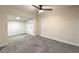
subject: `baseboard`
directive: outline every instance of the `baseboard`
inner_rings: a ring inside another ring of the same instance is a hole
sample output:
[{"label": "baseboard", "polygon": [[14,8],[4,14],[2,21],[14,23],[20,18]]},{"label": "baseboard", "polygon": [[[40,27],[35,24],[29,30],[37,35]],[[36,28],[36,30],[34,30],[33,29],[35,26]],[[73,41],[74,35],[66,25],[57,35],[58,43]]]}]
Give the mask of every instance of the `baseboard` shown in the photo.
[{"label": "baseboard", "polygon": [[65,41],[60,39],[54,38],[44,35],[39,35],[39,36],[47,38],[54,40],[65,43],[71,45],[79,47],[79,44],[71,42]]},{"label": "baseboard", "polygon": [[0,44],[0,48],[1,47],[8,45],[8,41],[7,43]]},{"label": "baseboard", "polygon": [[34,36],[36,36],[36,34],[34,34],[26,33],[26,34]]},{"label": "baseboard", "polygon": [[21,34],[9,35],[8,37],[20,35],[27,34],[25,33],[21,33]]}]

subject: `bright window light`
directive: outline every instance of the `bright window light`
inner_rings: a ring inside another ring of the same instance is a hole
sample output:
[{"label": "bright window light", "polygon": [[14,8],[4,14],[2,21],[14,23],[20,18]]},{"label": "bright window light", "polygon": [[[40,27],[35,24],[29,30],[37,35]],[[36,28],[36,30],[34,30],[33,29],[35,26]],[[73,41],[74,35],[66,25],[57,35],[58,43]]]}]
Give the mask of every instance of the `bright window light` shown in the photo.
[{"label": "bright window light", "polygon": [[17,17],[15,18],[19,20],[20,18],[21,17]]}]

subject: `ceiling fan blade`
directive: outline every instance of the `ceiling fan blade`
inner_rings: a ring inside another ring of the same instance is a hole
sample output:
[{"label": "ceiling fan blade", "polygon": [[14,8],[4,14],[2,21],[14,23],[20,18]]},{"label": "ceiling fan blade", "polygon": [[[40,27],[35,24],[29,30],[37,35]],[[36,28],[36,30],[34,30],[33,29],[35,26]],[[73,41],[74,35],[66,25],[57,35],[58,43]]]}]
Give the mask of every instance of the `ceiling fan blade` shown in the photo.
[{"label": "ceiling fan blade", "polygon": [[47,10],[52,11],[54,9],[41,9],[43,10]]},{"label": "ceiling fan blade", "polygon": [[40,8],[34,5],[31,5],[34,7],[38,9],[40,9]]}]

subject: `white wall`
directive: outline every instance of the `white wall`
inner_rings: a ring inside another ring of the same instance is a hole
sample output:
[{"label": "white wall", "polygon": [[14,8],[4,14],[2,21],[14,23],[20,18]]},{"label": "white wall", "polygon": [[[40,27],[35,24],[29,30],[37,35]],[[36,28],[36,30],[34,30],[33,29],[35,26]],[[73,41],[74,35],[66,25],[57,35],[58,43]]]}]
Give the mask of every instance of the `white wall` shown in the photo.
[{"label": "white wall", "polygon": [[29,20],[25,22],[19,21],[8,21],[8,36],[16,35],[26,33],[32,35],[34,35],[34,24],[33,20]]},{"label": "white wall", "polygon": [[32,35],[34,35],[34,24],[33,20],[28,20],[26,23],[26,33]]},{"label": "white wall", "polygon": [[8,21],[8,36],[10,36],[20,34],[25,33],[26,28],[25,27],[25,23],[20,21]]},{"label": "white wall", "polygon": [[69,7],[56,9],[51,12],[42,14],[39,15],[39,21],[40,19],[39,23],[40,21],[38,32],[39,30],[39,35],[50,38],[60,41],[72,44],[79,46],[79,7],[77,6],[72,6],[74,7],[71,6]]}]

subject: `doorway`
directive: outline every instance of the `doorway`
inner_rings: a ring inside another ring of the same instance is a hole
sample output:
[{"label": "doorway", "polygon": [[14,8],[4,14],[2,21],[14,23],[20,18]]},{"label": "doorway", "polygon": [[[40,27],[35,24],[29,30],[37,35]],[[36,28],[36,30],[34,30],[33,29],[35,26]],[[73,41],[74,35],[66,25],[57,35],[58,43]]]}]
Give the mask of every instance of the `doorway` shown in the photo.
[{"label": "doorway", "polygon": [[21,40],[31,38],[34,32],[34,25],[33,18],[30,17],[20,16],[8,15],[8,34],[9,40],[13,41],[16,40],[20,40],[23,39]]}]

